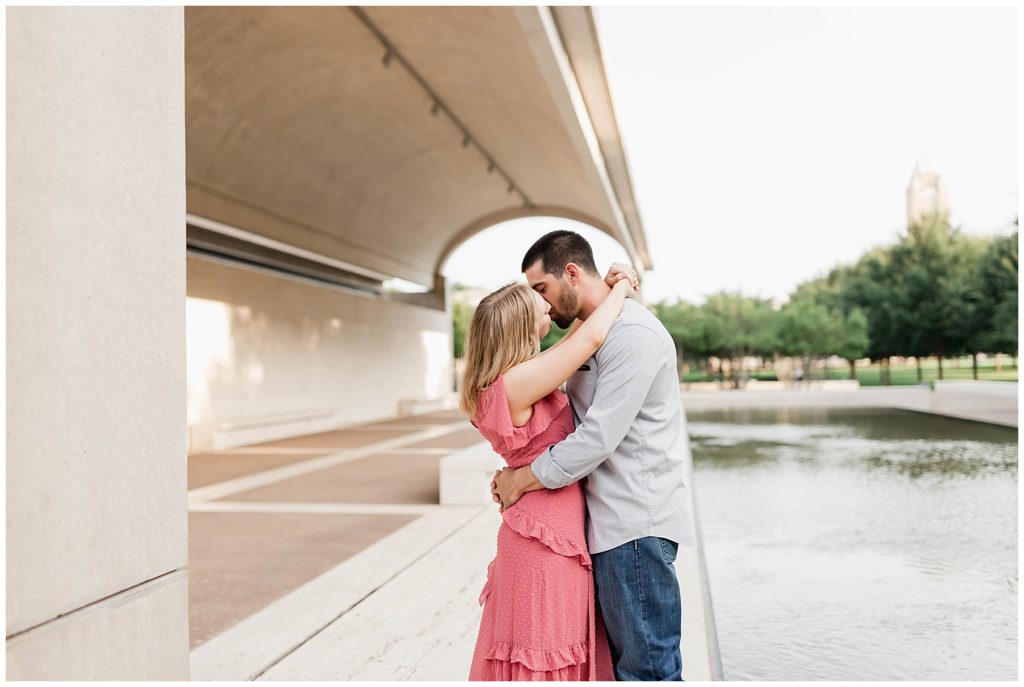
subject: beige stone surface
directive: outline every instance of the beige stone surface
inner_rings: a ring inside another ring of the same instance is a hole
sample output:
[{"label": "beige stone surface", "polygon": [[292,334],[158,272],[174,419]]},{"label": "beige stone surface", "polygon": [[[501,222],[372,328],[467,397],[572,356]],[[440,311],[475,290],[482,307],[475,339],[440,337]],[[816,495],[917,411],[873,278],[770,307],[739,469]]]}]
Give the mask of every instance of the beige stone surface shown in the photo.
[{"label": "beige stone surface", "polygon": [[1016,427],[1018,422],[1017,411],[1017,383],[956,380],[936,382],[936,391],[931,391],[928,386],[910,385],[879,387],[862,387],[858,389],[839,391],[812,389],[691,391],[683,390],[682,395],[683,405],[688,410],[757,407],[883,407],[898,408],[962,419]]},{"label": "beige stone surface", "polygon": [[410,444],[408,448],[442,448],[459,449],[468,447],[481,442],[483,439],[479,431],[471,426],[468,427],[470,428],[443,436],[430,439]]},{"label": "beige stone surface", "polygon": [[[189,507],[198,503],[225,498],[246,491],[278,483],[288,479],[330,468],[380,453],[405,453],[411,450],[406,448],[406,444],[439,436],[454,430],[450,427],[440,425],[432,425],[427,428],[395,438],[388,438],[370,445],[357,448],[342,450],[333,453],[230,479],[190,490],[188,494]],[[419,452],[437,454],[437,449],[418,449]],[[294,452],[304,449],[290,449]],[[276,449],[283,452],[289,449]]]},{"label": "beige stone surface", "polygon": [[[607,113],[602,120],[600,149],[579,91],[605,91],[605,98],[590,97],[591,108],[608,99],[604,78],[576,80],[558,35],[591,30],[586,22],[563,20],[568,14],[587,15],[590,8],[567,9],[556,19],[543,7],[363,7],[372,29],[349,7],[189,7],[185,9],[188,209],[190,213],[337,259],[430,286],[451,249],[474,232],[511,217],[543,214],[576,218],[609,233],[629,248],[642,235],[618,133]],[[432,113],[432,97],[398,59],[384,66],[385,47],[374,31],[380,32],[454,116]],[[573,43],[573,62],[590,65],[601,59],[591,40]],[[609,181],[601,150],[616,163]],[[632,260],[642,269],[648,257],[631,250]],[[622,213],[618,198],[630,200],[628,219]],[[461,126],[472,135],[465,147]],[[488,158],[498,166],[489,174]]]},{"label": "beige stone surface", "polygon": [[497,531],[502,521],[496,507],[470,510],[475,513],[470,521],[434,545],[428,552],[399,570],[375,593],[328,625],[261,675],[258,680],[352,680],[365,681],[388,680],[421,680],[466,681],[482,613],[478,598],[486,578],[487,565],[496,555]]},{"label": "beige stone surface", "polygon": [[192,454],[188,458],[188,489],[193,489],[242,476],[325,455],[327,451],[309,454],[217,453]]},{"label": "beige stone surface", "polygon": [[[110,627],[64,626],[86,606],[183,567],[187,564],[185,366],[185,255],[183,12],[181,8],[11,8],[7,9],[7,431],[6,634],[42,625],[32,639],[9,640],[9,662],[24,679],[46,675],[183,677],[184,594],[169,586],[157,600],[122,605]],[[60,630],[42,631],[59,616],[70,613]]]},{"label": "beige stone surface", "polygon": [[996,382],[969,380],[935,381],[932,397],[931,411],[939,414],[1012,427],[1017,427],[1019,422],[1018,409],[1018,382]]},{"label": "beige stone surface", "polygon": [[[340,617],[385,590],[398,574],[430,555],[433,550],[451,537],[458,535],[480,510],[472,508],[437,508],[376,542],[314,579],[275,601],[194,649],[190,657],[193,680],[253,680]],[[346,660],[344,647],[330,647],[336,664]],[[450,576],[431,584],[447,582]]]},{"label": "beige stone surface", "polygon": [[386,440],[398,438],[414,433],[416,429],[403,426],[377,427],[361,430],[357,428],[335,430],[320,433],[303,435],[255,445],[259,447],[270,448],[323,448],[332,450],[358,448]]},{"label": "beige stone surface", "polygon": [[440,463],[440,504],[446,506],[488,506],[494,503],[490,488],[495,471],[507,466],[504,459],[494,451],[490,444],[481,438],[479,442],[468,447],[451,453],[445,456]]},{"label": "beige stone surface", "polygon": [[380,422],[373,425],[379,427],[387,427],[409,425],[446,424],[451,424],[465,421],[465,416],[459,411],[446,411],[442,413],[435,413],[409,416]]},{"label": "beige stone surface", "polygon": [[[211,449],[201,441],[224,423],[235,424],[250,421],[288,423],[297,413],[326,412],[329,425],[335,427],[395,417],[400,399],[441,397],[451,388],[451,324],[445,312],[394,301],[376,299],[191,257],[187,261],[188,291],[188,419],[194,452]],[[269,442],[284,447],[288,442]]]},{"label": "beige stone surface", "polygon": [[188,571],[176,571],[96,602],[83,608],[8,639],[6,647],[6,680],[189,680],[187,604],[188,600]]},{"label": "beige stone surface", "polygon": [[196,646],[340,563],[361,550],[415,519],[407,515],[352,515],[289,513],[189,513],[189,621],[191,646]]},{"label": "beige stone surface", "polygon": [[409,503],[439,504],[439,465],[442,455],[409,453],[393,454],[384,453],[368,457],[227,497],[231,501],[325,503],[343,502],[405,504]]}]

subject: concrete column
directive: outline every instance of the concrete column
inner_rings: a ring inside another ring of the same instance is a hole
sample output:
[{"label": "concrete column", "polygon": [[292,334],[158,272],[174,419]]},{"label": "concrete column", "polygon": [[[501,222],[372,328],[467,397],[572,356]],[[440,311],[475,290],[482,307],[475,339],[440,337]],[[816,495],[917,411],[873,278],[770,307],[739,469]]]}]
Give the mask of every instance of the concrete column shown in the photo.
[{"label": "concrete column", "polygon": [[13,8],[7,8],[7,679],[188,679],[185,341],[184,42],[182,8]]}]

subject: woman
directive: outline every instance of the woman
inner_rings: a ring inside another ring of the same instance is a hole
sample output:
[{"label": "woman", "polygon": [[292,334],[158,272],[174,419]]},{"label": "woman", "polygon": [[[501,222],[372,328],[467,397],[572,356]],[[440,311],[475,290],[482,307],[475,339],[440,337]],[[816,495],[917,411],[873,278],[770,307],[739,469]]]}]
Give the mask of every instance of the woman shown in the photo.
[{"label": "woman", "polygon": [[[488,567],[487,580],[479,599],[484,608],[469,680],[614,680],[607,638],[596,611],[591,563],[585,539],[585,498],[579,482],[560,489],[529,492],[513,506],[503,510],[497,541],[497,556]],[[476,309],[467,336],[461,403],[463,411],[511,468],[526,465],[549,446],[566,438],[575,428],[567,397],[557,388],[598,350],[620,312],[626,297],[634,293],[632,270],[616,274],[615,267],[606,281],[614,282],[611,293],[583,324],[577,321],[558,344],[541,354],[539,342],[551,328],[550,305],[525,284],[509,284],[486,297]]]}]

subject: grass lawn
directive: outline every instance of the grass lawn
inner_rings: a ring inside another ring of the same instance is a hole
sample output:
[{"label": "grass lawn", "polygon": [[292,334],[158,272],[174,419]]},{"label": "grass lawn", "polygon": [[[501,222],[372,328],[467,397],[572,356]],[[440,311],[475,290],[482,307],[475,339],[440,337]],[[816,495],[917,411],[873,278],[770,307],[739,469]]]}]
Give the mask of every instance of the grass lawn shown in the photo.
[{"label": "grass lawn", "polygon": [[[1011,368],[1009,360],[1003,363],[1001,372],[996,372],[994,362],[989,360],[985,366],[979,362],[978,377],[979,381],[1018,381],[1018,369]],[[960,368],[956,367],[954,360],[943,360],[943,380],[968,380],[973,379],[971,359],[968,357],[960,359]],[[890,369],[892,385],[918,384],[916,365],[912,363],[908,365],[893,365]],[[876,386],[882,384],[882,377],[879,363],[866,366],[857,365],[856,372],[857,378],[862,386]],[[938,380],[938,364],[936,360],[922,361],[922,381],[929,382]],[[849,366],[841,368],[829,367],[829,379],[849,379]]]}]

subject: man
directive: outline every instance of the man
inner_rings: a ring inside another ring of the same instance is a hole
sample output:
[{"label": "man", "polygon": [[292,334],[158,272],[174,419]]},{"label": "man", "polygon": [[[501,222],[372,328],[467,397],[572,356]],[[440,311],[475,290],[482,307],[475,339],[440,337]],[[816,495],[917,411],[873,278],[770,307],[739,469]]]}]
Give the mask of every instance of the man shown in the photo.
[{"label": "man", "polygon": [[[498,472],[491,486],[495,499],[506,509],[531,490],[561,488],[584,478],[588,512],[587,538],[593,564],[597,599],[609,638],[615,674],[618,680],[681,680],[681,601],[673,563],[680,545],[695,545],[683,479],[680,389],[673,340],[658,319],[640,304],[628,298],[601,348],[566,383],[576,422],[575,433],[538,456],[530,466]],[[561,328],[569,327],[576,318],[585,320],[611,291],[596,269],[591,246],[574,231],[554,231],[540,238],[528,251],[521,266],[530,286],[551,305],[550,316]]]}]

